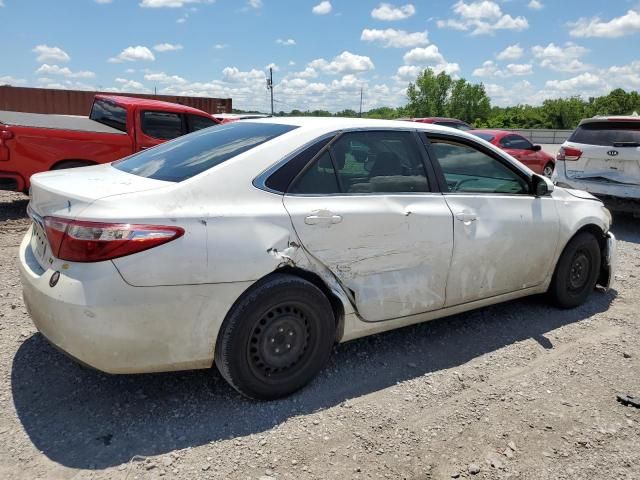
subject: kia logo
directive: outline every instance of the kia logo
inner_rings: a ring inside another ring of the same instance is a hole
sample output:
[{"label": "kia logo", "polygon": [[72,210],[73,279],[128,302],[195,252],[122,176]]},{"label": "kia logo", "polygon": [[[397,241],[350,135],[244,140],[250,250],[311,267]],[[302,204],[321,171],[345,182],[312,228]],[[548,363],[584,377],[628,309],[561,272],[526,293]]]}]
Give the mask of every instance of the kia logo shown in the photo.
[{"label": "kia logo", "polygon": [[617,156],[619,152],[615,150],[612,150],[607,152],[607,154],[610,156]]}]

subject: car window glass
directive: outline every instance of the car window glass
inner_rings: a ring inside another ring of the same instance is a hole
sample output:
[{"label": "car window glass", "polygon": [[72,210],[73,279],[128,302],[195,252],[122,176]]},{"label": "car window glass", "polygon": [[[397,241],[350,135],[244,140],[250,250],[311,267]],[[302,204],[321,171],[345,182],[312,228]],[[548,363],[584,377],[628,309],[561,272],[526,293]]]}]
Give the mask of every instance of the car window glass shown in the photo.
[{"label": "car window glass", "polygon": [[165,143],[113,163],[114,168],[140,176],[160,180],[179,182],[196,175],[296,128],[295,126],[270,123],[237,122],[218,126],[214,128],[201,130]]},{"label": "car window glass", "polygon": [[518,135],[508,135],[501,140],[501,145],[506,148],[517,149],[522,149],[527,150],[532,149],[532,144],[525,138]]},{"label": "car window glass", "polygon": [[332,144],[331,151],[340,185],[344,193],[408,193],[429,191],[427,179],[419,148],[411,132],[392,131],[347,132]]},{"label": "car window glass", "polygon": [[473,134],[474,135],[488,142],[490,142],[496,137],[493,135],[488,133],[484,133],[472,132]]},{"label": "car window glass", "polygon": [[97,99],[93,104],[90,115],[90,119],[109,126],[116,129],[126,132],[126,121],[127,113],[126,109],[110,101]]},{"label": "car window glass", "polygon": [[289,193],[304,194],[331,194],[340,193],[340,189],[338,183],[332,160],[328,151],[325,151],[302,174],[298,177],[289,190]]},{"label": "car window glass", "polygon": [[479,150],[464,144],[442,139],[430,139],[431,149],[440,165],[446,181],[449,192],[503,193],[514,194],[529,194],[528,183],[522,177],[498,160]]},{"label": "car window glass", "polygon": [[170,112],[148,111],[141,112],[141,124],[143,133],[151,137],[159,139],[173,139],[183,134],[182,119],[180,114]]},{"label": "car window glass", "polygon": [[192,132],[200,130],[206,128],[217,125],[217,123],[213,119],[198,115],[188,115],[189,131]]},{"label": "car window glass", "polygon": [[576,129],[570,137],[568,141],[578,143],[602,146],[624,146],[625,143],[634,146],[634,144],[640,144],[640,122],[624,122],[606,121],[604,122],[595,122],[583,124]]}]

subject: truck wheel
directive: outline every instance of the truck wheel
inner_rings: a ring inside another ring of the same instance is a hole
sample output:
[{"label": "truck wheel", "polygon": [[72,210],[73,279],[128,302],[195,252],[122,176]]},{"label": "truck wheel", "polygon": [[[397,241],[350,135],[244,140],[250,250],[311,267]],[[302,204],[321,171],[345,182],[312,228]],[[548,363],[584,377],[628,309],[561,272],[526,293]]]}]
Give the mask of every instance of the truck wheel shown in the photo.
[{"label": "truck wheel", "polygon": [[562,308],[572,308],[580,305],[585,302],[587,298],[594,288],[600,271],[601,255],[600,248],[597,240],[593,234],[586,232],[582,232],[575,236],[566,246],[557,264],[548,293],[553,303]]},{"label": "truck wheel", "polygon": [[288,395],[304,386],[320,371],[330,356],[335,336],[335,319],[330,303],[322,291],[310,282],[295,276],[280,274],[274,274],[260,281],[236,303],[227,316],[218,335],[215,351],[215,363],[222,376],[238,391],[247,397],[265,400],[274,399]]},{"label": "truck wheel", "polygon": [[57,170],[82,167],[93,165],[92,163],[85,161],[75,160],[71,160],[73,161],[63,161],[55,165],[50,169],[53,170]]}]

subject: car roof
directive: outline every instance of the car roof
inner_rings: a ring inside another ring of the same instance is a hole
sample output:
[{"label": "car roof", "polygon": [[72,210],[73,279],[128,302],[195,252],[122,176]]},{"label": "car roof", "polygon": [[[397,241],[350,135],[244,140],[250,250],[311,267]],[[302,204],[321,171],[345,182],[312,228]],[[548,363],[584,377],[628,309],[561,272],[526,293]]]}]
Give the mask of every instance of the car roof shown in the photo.
[{"label": "car roof", "polygon": [[195,108],[180,104],[152,99],[114,95],[109,95],[99,94],[94,97],[97,99],[103,99],[110,100],[121,105],[151,107],[155,107],[170,110],[192,113],[209,115],[209,114],[201,110]]},{"label": "car roof", "polygon": [[628,115],[626,116],[595,116],[591,118],[583,119],[578,125],[607,121],[611,121],[626,122],[624,121],[633,122],[640,122],[640,115]]},{"label": "car roof", "polygon": [[466,122],[463,121],[455,118],[445,117],[418,117],[414,118],[411,118],[410,121],[419,122],[448,122],[465,124]]},{"label": "car roof", "polygon": [[496,136],[496,137],[501,136],[503,136],[509,134],[518,134],[515,132],[508,131],[496,129],[474,129],[472,134],[483,133],[490,134]]}]

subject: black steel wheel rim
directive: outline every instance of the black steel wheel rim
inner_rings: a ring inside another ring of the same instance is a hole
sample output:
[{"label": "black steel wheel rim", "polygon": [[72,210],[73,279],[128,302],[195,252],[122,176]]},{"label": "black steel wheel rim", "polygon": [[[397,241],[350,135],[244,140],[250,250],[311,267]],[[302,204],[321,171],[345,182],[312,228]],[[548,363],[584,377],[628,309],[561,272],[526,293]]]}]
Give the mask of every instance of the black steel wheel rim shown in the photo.
[{"label": "black steel wheel rim", "polygon": [[580,291],[586,286],[591,276],[591,259],[589,253],[585,250],[580,249],[576,252],[571,262],[569,270],[568,286],[570,291]]},{"label": "black steel wheel rim", "polygon": [[310,351],[310,339],[312,334],[311,323],[305,307],[295,302],[287,302],[271,308],[265,312],[256,323],[251,332],[247,352],[249,364],[254,374],[265,381],[276,381],[288,377],[298,370],[308,359]]}]

